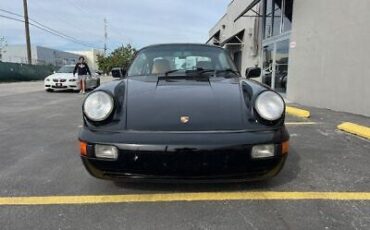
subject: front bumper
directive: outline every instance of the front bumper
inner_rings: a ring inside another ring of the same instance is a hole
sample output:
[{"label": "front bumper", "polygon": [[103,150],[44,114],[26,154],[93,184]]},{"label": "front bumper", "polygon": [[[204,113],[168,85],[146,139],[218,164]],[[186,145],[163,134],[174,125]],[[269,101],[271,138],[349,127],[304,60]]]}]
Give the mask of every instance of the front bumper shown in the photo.
[{"label": "front bumper", "polygon": [[71,81],[59,82],[50,81],[46,81],[45,80],[44,85],[45,90],[79,90],[80,85],[79,87],[78,81],[70,82]]},{"label": "front bumper", "polygon": [[[284,126],[280,130],[252,132],[226,132],[204,133],[173,133],[159,132],[155,133],[145,132],[93,132],[84,127],[80,134],[80,141],[87,143],[87,154],[82,156],[82,161],[88,172],[93,176],[101,179],[131,181],[187,182],[234,182],[260,180],[270,178],[278,174],[284,165],[287,155],[282,153],[282,143],[288,140],[289,136]],[[94,154],[94,144],[104,144],[116,146],[119,150],[118,160],[104,160],[96,158]],[[259,159],[251,159],[251,147],[259,144],[275,144],[275,155],[269,158]]]}]

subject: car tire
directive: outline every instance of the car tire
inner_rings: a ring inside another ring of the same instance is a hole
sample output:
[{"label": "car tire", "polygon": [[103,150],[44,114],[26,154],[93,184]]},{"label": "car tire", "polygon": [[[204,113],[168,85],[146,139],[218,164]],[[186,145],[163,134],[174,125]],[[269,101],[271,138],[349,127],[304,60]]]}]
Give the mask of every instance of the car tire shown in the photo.
[{"label": "car tire", "polygon": [[46,89],[46,92],[50,92],[48,93],[55,91],[52,89]]}]

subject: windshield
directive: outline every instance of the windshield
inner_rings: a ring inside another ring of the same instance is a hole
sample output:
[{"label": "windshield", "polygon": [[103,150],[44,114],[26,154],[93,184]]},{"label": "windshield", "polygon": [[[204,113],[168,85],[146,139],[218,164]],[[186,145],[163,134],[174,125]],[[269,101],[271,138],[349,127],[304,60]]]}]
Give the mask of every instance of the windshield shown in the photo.
[{"label": "windshield", "polygon": [[161,75],[168,73],[169,71],[174,72],[184,72],[194,70],[213,70],[218,71],[227,70],[238,71],[228,55],[222,48],[208,46],[194,45],[162,45],[160,46],[156,46],[145,48],[139,52],[132,64],[128,72],[128,76]]},{"label": "windshield", "polygon": [[74,67],[75,66],[65,66],[61,67],[58,71],[55,72],[60,73],[73,73]]}]

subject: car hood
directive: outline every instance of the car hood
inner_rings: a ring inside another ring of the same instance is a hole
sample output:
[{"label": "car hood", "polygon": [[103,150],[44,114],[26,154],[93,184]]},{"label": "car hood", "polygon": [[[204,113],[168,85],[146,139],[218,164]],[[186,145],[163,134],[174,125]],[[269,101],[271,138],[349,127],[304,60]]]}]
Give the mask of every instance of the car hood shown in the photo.
[{"label": "car hood", "polygon": [[[213,78],[199,81],[186,79],[155,80],[147,78],[132,78],[127,80],[127,91],[125,103],[126,115],[126,128],[129,130],[172,131],[198,131],[221,130],[239,130],[245,128],[249,114],[244,101],[240,85],[239,79],[231,78],[229,79],[225,78],[219,79]],[[181,121],[183,117],[188,122]]]},{"label": "car hood", "polygon": [[66,80],[70,79],[75,78],[72,73],[55,73],[47,77],[50,79],[68,79]]}]

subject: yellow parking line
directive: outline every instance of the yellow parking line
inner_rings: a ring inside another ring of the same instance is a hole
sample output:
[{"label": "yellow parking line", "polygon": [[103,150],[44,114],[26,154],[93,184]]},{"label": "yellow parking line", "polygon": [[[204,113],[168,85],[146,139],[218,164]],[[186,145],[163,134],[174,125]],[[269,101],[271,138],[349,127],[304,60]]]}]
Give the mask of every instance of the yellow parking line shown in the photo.
[{"label": "yellow parking line", "polygon": [[370,139],[370,127],[368,127],[360,125],[353,123],[347,122],[345,122],[337,126],[338,129],[346,132],[360,136],[364,138]]},{"label": "yellow parking line", "polygon": [[306,110],[301,109],[289,106],[286,106],[286,113],[290,115],[304,118],[309,118],[310,116],[310,112]]},{"label": "yellow parking line", "polygon": [[244,200],[333,200],[354,201],[358,200],[365,201],[370,201],[370,192],[219,192],[205,192],[203,193],[181,193],[159,194],[141,194],[119,195],[98,195],[76,196],[50,196],[28,197],[0,197],[0,206],[31,205],[69,205],[92,204],[125,203],[154,202],[173,202],[196,201],[221,201]]},{"label": "yellow parking line", "polygon": [[285,122],[286,125],[312,125],[317,124],[317,122]]}]

